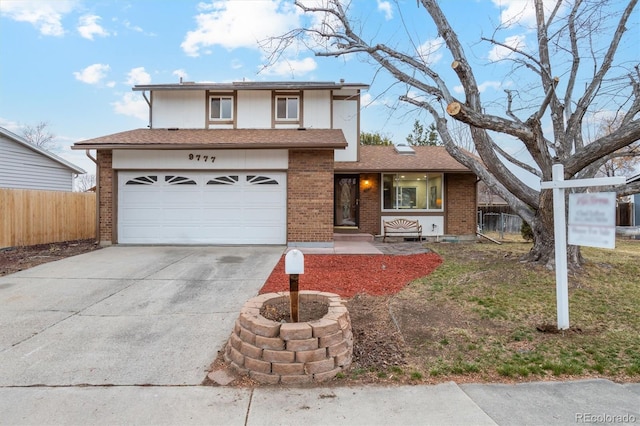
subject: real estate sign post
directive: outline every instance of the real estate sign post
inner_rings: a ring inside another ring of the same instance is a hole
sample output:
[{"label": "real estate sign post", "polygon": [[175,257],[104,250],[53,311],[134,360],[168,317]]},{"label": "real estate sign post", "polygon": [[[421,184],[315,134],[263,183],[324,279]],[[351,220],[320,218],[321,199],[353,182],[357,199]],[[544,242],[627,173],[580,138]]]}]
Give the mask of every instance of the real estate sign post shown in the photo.
[{"label": "real estate sign post", "polygon": [[[557,312],[557,322],[559,330],[569,329],[568,282],[567,259],[567,235],[565,199],[565,189],[570,188],[618,185],[626,183],[626,178],[622,177],[564,180],[564,166],[560,164],[554,164],[552,170],[552,181],[541,182],[541,189],[553,189],[554,226]],[[570,229],[570,244],[587,245],[611,248],[615,248],[615,193],[608,193],[613,195],[613,203],[610,196],[604,194],[579,194],[593,198],[574,198],[575,210],[570,209],[570,226],[574,226],[573,230]],[[613,226],[611,226],[611,217],[613,217]]]}]

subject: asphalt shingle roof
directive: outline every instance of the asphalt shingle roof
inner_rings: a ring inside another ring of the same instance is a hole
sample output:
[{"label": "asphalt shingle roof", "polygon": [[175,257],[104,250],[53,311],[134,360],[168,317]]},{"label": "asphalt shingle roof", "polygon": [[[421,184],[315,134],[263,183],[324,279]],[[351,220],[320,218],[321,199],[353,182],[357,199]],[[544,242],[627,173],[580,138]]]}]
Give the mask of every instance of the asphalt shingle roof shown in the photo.
[{"label": "asphalt shingle roof", "polygon": [[457,161],[441,146],[416,146],[412,147],[416,154],[399,154],[393,146],[374,146],[364,145],[360,147],[360,160],[357,162],[335,162],[335,171],[354,172],[404,171],[422,171],[426,170],[448,172],[470,172],[469,169]]},{"label": "asphalt shingle roof", "polygon": [[219,149],[278,148],[321,149],[339,149],[347,147],[347,143],[342,130],[336,129],[137,129],[104,136],[74,143],[73,149],[166,149],[215,148]]}]

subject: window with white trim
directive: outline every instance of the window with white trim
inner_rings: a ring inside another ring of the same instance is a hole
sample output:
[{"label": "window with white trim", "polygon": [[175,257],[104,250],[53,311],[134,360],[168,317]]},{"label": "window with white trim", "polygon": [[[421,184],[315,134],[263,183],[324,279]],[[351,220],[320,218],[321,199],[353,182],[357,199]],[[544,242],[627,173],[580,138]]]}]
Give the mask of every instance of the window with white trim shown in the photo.
[{"label": "window with white trim", "polygon": [[228,121],[233,120],[233,108],[234,96],[223,96],[215,95],[210,97],[209,119],[212,121]]},{"label": "window with white trim", "polygon": [[383,174],[383,210],[395,210],[404,211],[408,210],[419,211],[443,211],[443,175],[440,173],[396,173],[394,174]]},{"label": "window with white trim", "polygon": [[299,116],[299,96],[275,96],[275,106],[276,120],[281,121],[294,121],[298,120]]}]

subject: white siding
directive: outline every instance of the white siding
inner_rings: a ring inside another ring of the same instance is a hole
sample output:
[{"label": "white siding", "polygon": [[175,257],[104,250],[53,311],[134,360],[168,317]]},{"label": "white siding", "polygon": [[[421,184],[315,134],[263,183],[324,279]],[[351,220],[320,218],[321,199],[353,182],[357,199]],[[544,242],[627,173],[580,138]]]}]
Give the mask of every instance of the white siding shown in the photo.
[{"label": "white siding", "polygon": [[204,91],[154,91],[152,99],[153,107],[152,128],[181,128],[186,129],[205,128],[206,116],[206,100]]},{"label": "white siding", "polygon": [[331,91],[325,90],[320,91],[308,91],[304,92],[304,106],[303,110],[304,116],[304,122],[303,127],[325,129],[331,128]]},{"label": "white siding", "polygon": [[[335,150],[335,161],[357,161],[359,107],[358,90],[308,90],[303,93],[303,122],[301,127],[321,129],[342,129],[349,146],[344,150]],[[207,120],[206,113],[206,91],[187,91],[154,91],[152,96],[153,108],[152,128],[205,128]],[[236,97],[236,129],[268,129],[273,127],[272,90],[238,90]],[[276,128],[298,128],[301,124],[293,123],[291,124],[278,124]],[[229,128],[233,125],[210,125],[210,128]],[[336,100],[331,97],[347,98]]]},{"label": "white siding", "polygon": [[113,150],[113,169],[130,169],[187,170],[251,170],[255,169],[268,170],[286,170],[288,166],[288,152],[284,150],[239,150]]},{"label": "white siding", "polygon": [[243,129],[254,128],[266,129],[271,128],[272,120],[272,99],[270,91],[239,91],[237,95],[237,128]]},{"label": "white siding", "polygon": [[[344,150],[335,150],[335,161],[357,161],[358,133],[358,125],[359,103],[356,99],[334,100],[333,105],[333,129],[342,129],[349,146]],[[334,93],[335,96],[348,96],[355,95],[357,92],[339,91]]]},{"label": "white siding", "polygon": [[12,140],[0,135],[0,187],[9,188],[73,191],[73,172],[59,163]]}]

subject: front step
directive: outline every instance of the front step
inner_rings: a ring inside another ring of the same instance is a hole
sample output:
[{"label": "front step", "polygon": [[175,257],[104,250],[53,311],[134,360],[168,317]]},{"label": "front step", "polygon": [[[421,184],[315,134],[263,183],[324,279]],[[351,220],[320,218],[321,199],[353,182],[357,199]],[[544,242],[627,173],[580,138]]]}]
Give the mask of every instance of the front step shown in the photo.
[{"label": "front step", "polygon": [[334,233],[334,241],[351,241],[355,242],[357,241],[370,242],[374,242],[374,236],[370,234],[362,233]]}]

